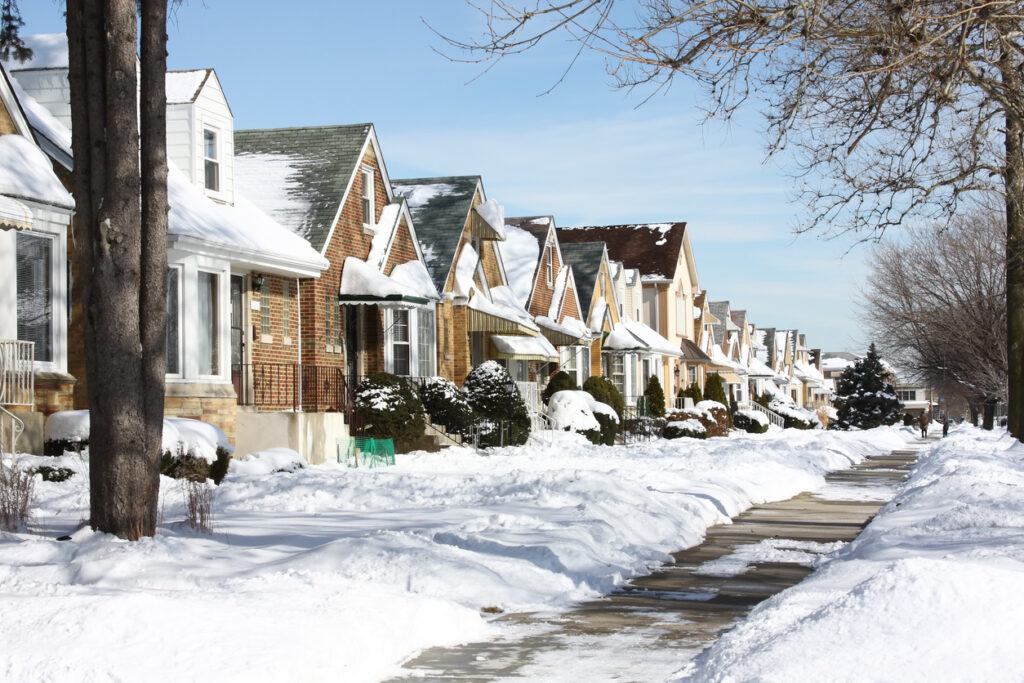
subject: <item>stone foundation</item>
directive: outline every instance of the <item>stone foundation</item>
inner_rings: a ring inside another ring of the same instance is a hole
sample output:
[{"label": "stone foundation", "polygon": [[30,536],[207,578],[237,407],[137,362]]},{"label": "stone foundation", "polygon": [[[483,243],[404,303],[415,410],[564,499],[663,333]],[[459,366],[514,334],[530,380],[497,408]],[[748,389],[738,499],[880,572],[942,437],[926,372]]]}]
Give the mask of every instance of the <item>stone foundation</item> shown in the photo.
[{"label": "stone foundation", "polygon": [[35,409],[45,416],[61,411],[74,409],[74,391],[77,381],[75,377],[67,373],[55,372],[36,372],[34,379],[34,393]]},{"label": "stone foundation", "polygon": [[169,382],[166,385],[164,412],[166,417],[176,417],[196,419],[213,424],[222,429],[230,442],[235,445],[236,428],[237,400],[233,386],[229,383]]}]

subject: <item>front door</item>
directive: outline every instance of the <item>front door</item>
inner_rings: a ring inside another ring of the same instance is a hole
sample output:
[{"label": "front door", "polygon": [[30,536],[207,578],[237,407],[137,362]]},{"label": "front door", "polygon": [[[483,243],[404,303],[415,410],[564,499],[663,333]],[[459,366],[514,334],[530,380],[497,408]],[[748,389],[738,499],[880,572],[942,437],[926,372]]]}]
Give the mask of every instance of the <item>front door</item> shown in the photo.
[{"label": "front door", "polygon": [[247,383],[245,379],[247,375],[245,360],[245,333],[244,284],[244,276],[231,274],[230,285],[231,328],[230,338],[231,342],[231,369],[233,385],[240,404],[246,404]]},{"label": "front door", "polygon": [[360,370],[358,362],[359,358],[359,323],[358,318],[359,306],[348,305],[343,307],[344,313],[345,366],[345,372],[348,381],[353,388],[358,381]]}]

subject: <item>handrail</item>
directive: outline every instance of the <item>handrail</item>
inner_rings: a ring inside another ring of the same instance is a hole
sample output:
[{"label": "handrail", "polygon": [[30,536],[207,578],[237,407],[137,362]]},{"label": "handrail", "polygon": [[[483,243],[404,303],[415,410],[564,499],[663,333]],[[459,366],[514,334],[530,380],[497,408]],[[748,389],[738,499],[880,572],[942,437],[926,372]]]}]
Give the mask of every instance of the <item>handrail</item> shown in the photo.
[{"label": "handrail", "polygon": [[754,409],[761,412],[767,416],[771,424],[784,429],[785,422],[784,418],[779,414],[756,402],[751,402],[750,406]]},{"label": "handrail", "polygon": [[34,406],[35,402],[34,389],[34,342],[19,340],[0,340],[0,404],[5,405]]}]

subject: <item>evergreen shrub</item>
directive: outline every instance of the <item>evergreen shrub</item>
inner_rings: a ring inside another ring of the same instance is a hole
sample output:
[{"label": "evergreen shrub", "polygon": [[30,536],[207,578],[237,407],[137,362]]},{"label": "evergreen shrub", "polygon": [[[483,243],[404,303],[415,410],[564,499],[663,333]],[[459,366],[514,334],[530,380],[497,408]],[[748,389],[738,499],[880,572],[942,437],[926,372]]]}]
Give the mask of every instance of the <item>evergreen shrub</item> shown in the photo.
[{"label": "evergreen shrub", "polygon": [[[475,420],[480,427],[479,436],[481,446],[486,447],[501,445],[524,445],[529,437],[530,425],[529,414],[525,403],[506,369],[494,360],[483,363],[472,370],[467,377],[463,387],[474,415]],[[506,424],[502,430],[501,423]]]},{"label": "evergreen shrub", "polygon": [[663,389],[656,375],[652,375],[648,380],[647,386],[644,392],[645,403],[649,414],[660,418],[665,416],[665,397]]},{"label": "evergreen shrub", "polygon": [[720,375],[716,373],[708,374],[705,384],[702,400],[714,401],[723,405],[728,405],[728,399],[725,392],[723,383]]},{"label": "evergreen shrub", "polygon": [[433,423],[443,426],[449,433],[466,435],[471,432],[473,421],[473,412],[465,393],[452,382],[442,377],[433,377],[427,379],[419,388],[419,397],[424,409]]},{"label": "evergreen shrub", "polygon": [[406,381],[400,377],[389,373],[376,373],[367,377],[358,385],[355,400],[355,407],[357,418],[364,427],[365,436],[376,438],[391,438],[395,440],[411,440],[423,435],[425,424],[424,410],[421,401]]},{"label": "evergreen shrub", "polygon": [[707,439],[707,431],[701,422],[695,418],[689,417],[678,421],[671,416],[663,431],[663,437],[667,439],[673,439],[685,437],[700,439]]},{"label": "evergreen shrub", "polygon": [[733,426],[738,429],[744,430],[748,433],[753,433],[758,434],[767,432],[769,427],[769,422],[766,420],[762,422],[756,418],[752,417],[747,411],[737,411],[733,416]]},{"label": "evergreen shrub", "polygon": [[569,390],[577,390],[579,389],[571,375],[563,371],[559,371],[551,376],[541,395],[542,401],[546,406],[549,402],[551,396],[558,391]]},{"label": "evergreen shrub", "polygon": [[602,376],[591,376],[584,383],[582,389],[587,392],[598,401],[611,407],[621,419],[625,408],[625,402],[619,391],[612,381]]},{"label": "evergreen shrub", "polygon": [[882,364],[873,343],[866,356],[856,361],[854,365],[846,368],[837,381],[836,393],[833,402],[837,409],[837,426],[841,429],[859,428],[868,429],[883,425],[891,425],[900,421],[903,411],[903,406],[896,395],[893,385],[886,379],[889,373]]}]

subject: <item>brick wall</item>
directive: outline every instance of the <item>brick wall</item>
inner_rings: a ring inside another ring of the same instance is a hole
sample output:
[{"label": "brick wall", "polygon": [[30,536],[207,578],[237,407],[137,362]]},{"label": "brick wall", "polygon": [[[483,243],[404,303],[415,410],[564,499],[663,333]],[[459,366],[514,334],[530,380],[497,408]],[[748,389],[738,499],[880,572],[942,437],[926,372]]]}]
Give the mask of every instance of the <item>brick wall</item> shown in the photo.
[{"label": "brick wall", "polygon": [[447,378],[461,386],[472,368],[468,326],[468,306],[452,306],[452,320],[451,324],[452,342],[451,351],[452,359],[452,375]]},{"label": "brick wall", "polygon": [[34,409],[48,416],[56,412],[75,409],[73,392],[76,381],[74,377],[60,373],[37,373],[34,379]]},{"label": "brick wall", "polygon": [[168,417],[181,417],[201,420],[221,428],[231,443],[235,444],[237,406],[233,388],[229,385],[193,383],[168,383],[163,414]]},{"label": "brick wall", "polygon": [[[266,287],[269,291],[265,298],[261,291],[248,289],[243,294],[243,305],[248,312],[249,322],[245,334],[250,340],[251,362],[255,364],[270,363],[296,363],[299,359],[299,346],[298,331],[299,325],[298,294],[295,279],[266,275]],[[269,317],[269,332],[264,333],[263,316]],[[253,310],[252,301],[261,302],[260,310]],[[288,307],[288,321],[285,320],[285,311]]]}]

